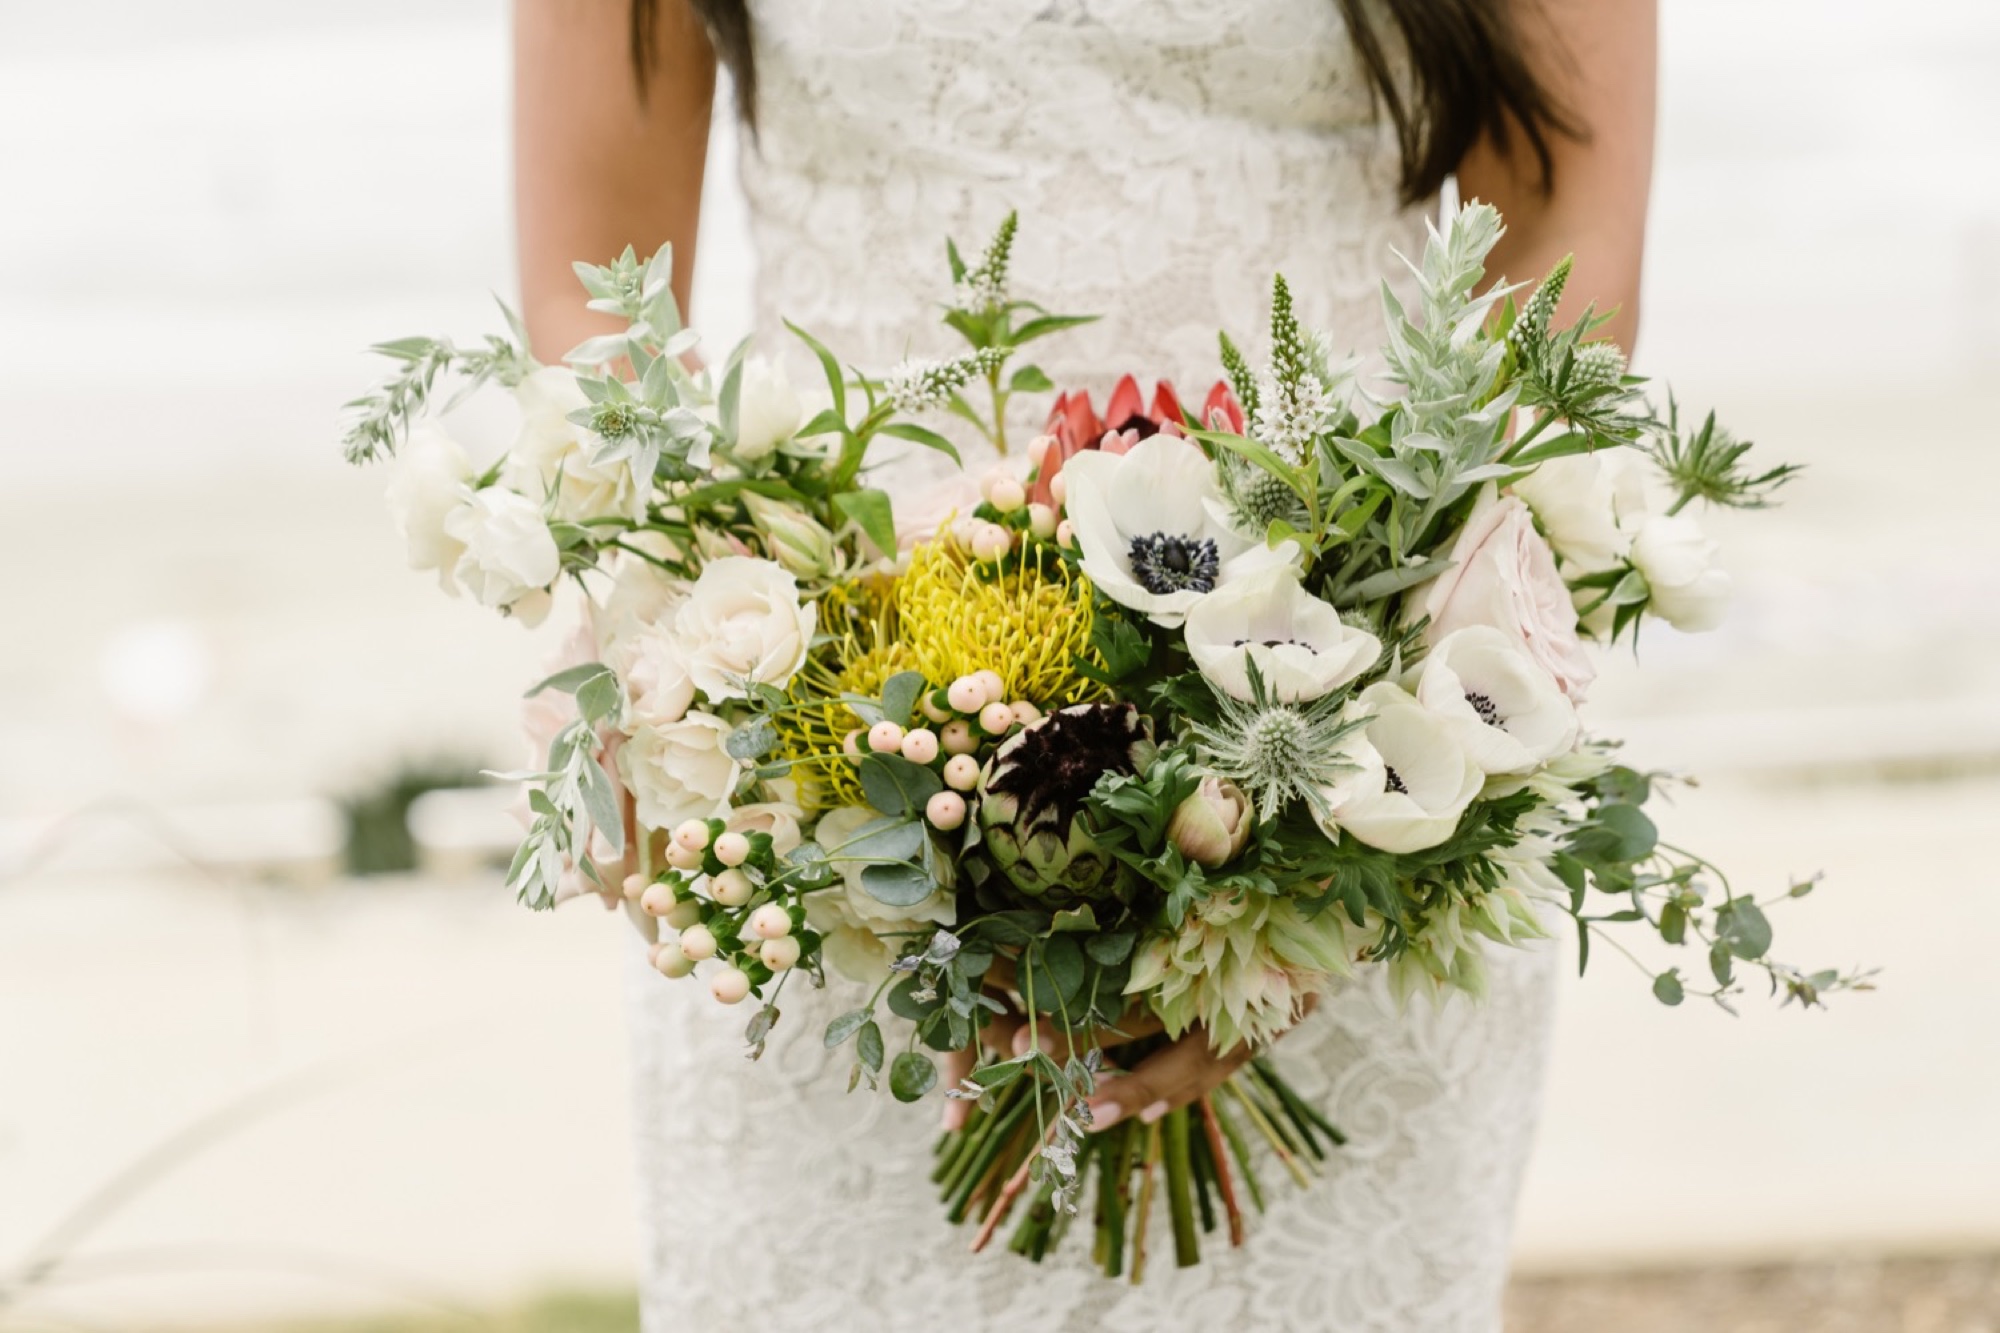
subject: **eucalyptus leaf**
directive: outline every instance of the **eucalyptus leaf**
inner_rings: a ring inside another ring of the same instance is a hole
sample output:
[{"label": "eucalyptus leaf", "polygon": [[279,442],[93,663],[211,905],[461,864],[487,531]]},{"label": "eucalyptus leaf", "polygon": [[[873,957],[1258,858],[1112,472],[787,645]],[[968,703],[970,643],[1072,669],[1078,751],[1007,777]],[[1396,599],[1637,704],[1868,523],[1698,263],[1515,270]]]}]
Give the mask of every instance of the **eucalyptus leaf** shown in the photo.
[{"label": "eucalyptus leaf", "polygon": [[837,1047],[853,1036],[872,1019],[872,1012],[867,1009],[858,1009],[841,1014],[829,1022],[825,1030],[824,1043],[829,1050]]},{"label": "eucalyptus leaf", "polygon": [[883,1036],[879,1026],[872,1018],[860,1025],[857,1037],[857,1059],[872,1072],[879,1073],[882,1067],[885,1053]]},{"label": "eucalyptus leaf", "polygon": [[930,1058],[918,1052],[907,1051],[898,1055],[891,1066],[890,1081],[891,1092],[898,1101],[907,1103],[919,1100],[935,1086],[938,1077],[935,1066]]},{"label": "eucalyptus leaf", "polygon": [[884,719],[907,727],[926,683],[920,672],[904,671],[891,676],[882,686],[881,702]]},{"label": "eucalyptus leaf", "polygon": [[870,804],[887,815],[914,814],[922,809],[931,797],[943,789],[943,780],[932,768],[915,764],[899,755],[871,754],[864,758],[858,768],[859,779]]},{"label": "eucalyptus leaf", "polygon": [[888,906],[902,908],[913,907],[931,896],[936,890],[935,882],[920,866],[901,863],[872,863],[863,867],[860,877],[863,889],[872,897]]}]

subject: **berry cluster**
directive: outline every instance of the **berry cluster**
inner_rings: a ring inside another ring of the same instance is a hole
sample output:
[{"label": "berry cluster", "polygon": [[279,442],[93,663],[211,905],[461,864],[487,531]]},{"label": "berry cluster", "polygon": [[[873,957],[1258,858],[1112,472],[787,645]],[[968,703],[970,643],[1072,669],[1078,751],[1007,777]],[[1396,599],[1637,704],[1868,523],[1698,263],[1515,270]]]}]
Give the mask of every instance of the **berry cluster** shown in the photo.
[{"label": "berry cluster", "polygon": [[946,788],[930,796],[924,811],[928,823],[944,832],[962,827],[968,814],[966,794],[976,789],[982,770],[978,751],[1005,738],[1012,730],[1039,722],[1043,715],[1038,706],[1027,700],[1006,701],[1004,683],[997,672],[984,668],[921,696],[918,708],[931,725],[907,729],[892,721],[881,721],[869,728],[850,731],[844,739],[844,751],[857,762],[868,753],[895,754],[910,762],[937,770]]},{"label": "berry cluster", "polygon": [[662,932],[650,955],[653,966],[670,979],[688,976],[702,963],[715,958],[724,963],[708,977],[710,992],[721,1003],[734,1005],[817,951],[818,937],[807,928],[799,890],[782,882],[781,870],[769,833],[728,831],[722,819],[683,822],[671,835],[666,848],[667,867],[650,882],[635,874],[623,886],[645,912],[661,921]]}]

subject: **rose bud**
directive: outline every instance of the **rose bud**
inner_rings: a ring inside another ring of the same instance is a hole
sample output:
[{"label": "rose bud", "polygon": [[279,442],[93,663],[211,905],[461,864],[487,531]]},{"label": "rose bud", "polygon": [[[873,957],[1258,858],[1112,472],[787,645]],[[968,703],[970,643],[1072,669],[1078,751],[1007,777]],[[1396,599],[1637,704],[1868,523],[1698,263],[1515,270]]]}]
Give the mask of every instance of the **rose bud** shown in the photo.
[{"label": "rose bud", "polygon": [[1209,869],[1219,868],[1242,852],[1255,821],[1255,809],[1249,798],[1232,782],[1210,774],[1174,811],[1167,829],[1168,842],[1190,860]]}]

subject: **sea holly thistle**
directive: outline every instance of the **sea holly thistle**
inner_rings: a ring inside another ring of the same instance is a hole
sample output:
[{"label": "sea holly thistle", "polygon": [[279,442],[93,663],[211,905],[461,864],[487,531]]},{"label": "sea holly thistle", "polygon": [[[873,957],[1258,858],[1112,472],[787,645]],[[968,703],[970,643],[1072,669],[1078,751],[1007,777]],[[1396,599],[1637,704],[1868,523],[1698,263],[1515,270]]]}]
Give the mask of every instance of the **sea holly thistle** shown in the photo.
[{"label": "sea holly thistle", "polygon": [[1774,503],[1773,494],[1802,471],[1800,465],[1782,464],[1755,474],[1741,465],[1752,444],[1738,440],[1718,424],[1712,411],[1699,428],[1682,435],[1677,402],[1670,397],[1668,420],[1655,423],[1649,454],[1676,494],[1668,513],[1678,513],[1697,498],[1719,506],[1743,509],[1763,509]]},{"label": "sea holly thistle", "polygon": [[1252,699],[1246,702],[1217,692],[1218,716],[1212,723],[1193,723],[1187,728],[1198,760],[1251,795],[1262,820],[1269,821],[1294,802],[1301,802],[1318,817],[1328,812],[1325,790],[1356,768],[1345,745],[1351,735],[1365,725],[1365,719],[1344,717],[1347,691],[1336,691],[1301,707],[1272,700],[1253,661],[1249,666]]}]

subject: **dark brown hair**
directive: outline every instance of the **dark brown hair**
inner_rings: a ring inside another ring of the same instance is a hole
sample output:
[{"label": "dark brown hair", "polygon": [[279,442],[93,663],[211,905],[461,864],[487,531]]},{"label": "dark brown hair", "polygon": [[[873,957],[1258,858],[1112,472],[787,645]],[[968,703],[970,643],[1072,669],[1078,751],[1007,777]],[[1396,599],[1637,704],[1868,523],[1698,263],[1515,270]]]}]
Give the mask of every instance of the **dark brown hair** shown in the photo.
[{"label": "dark brown hair", "polygon": [[[1551,93],[1530,62],[1514,7],[1508,0],[1386,0],[1386,8],[1409,64],[1407,86],[1398,73],[1396,54],[1386,41],[1368,0],[1337,0],[1378,101],[1395,127],[1401,155],[1400,189],[1409,203],[1433,196],[1476,142],[1489,135],[1503,152],[1511,151],[1518,133],[1533,155],[1544,192],[1552,186],[1551,135],[1579,137],[1585,132]],[[755,127],[756,79],[747,0],[666,0],[686,4],[702,19],[717,55],[733,76],[739,114]],[[643,96],[655,40],[658,0],[630,0],[630,41],[635,74]]]}]

